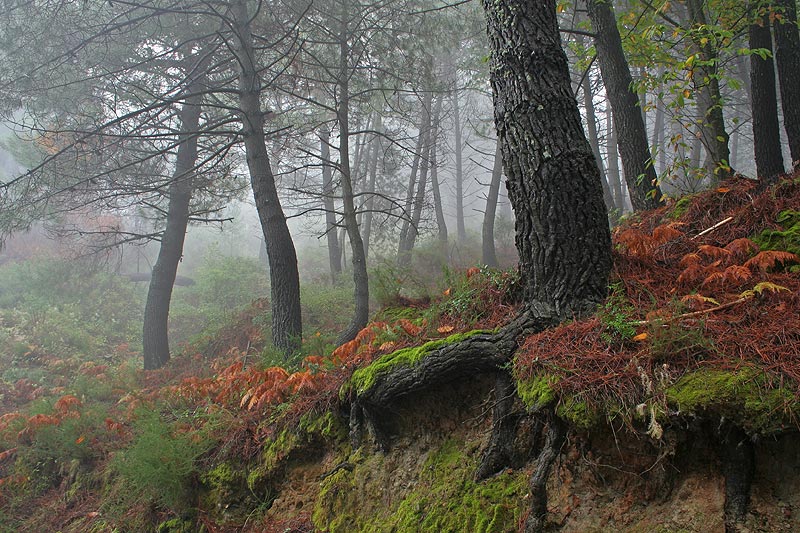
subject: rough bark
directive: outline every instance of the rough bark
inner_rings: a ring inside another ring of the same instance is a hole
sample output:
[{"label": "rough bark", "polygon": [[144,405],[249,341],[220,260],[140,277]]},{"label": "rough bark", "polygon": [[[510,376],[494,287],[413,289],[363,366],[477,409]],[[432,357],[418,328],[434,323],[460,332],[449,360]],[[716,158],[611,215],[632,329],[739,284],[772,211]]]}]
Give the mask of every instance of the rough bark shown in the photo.
[{"label": "rough bark", "polygon": [[337,110],[337,118],[340,136],[339,151],[344,223],[350,245],[354,284],[354,300],[355,306],[353,318],[346,330],[341,333],[338,340],[340,344],[352,340],[366,325],[369,319],[369,283],[364,246],[357,218],[351,172],[349,152],[350,131],[349,126],[349,80],[350,76],[349,59],[350,55],[348,17],[349,6],[346,0],[342,6],[342,26],[339,38],[339,70],[338,74],[339,104]]},{"label": "rough bark", "polygon": [[[712,183],[731,175],[729,145],[729,138],[724,121],[723,106],[719,82],[719,75],[717,66],[718,54],[711,39],[705,40],[698,38],[695,43],[699,56],[696,69],[692,78],[695,82],[699,94],[697,100],[702,122],[701,129],[701,138],[710,159],[709,177]],[[702,27],[707,25],[704,0],[687,0],[686,4],[689,11],[690,20],[693,27]]]},{"label": "rough bark", "polygon": [[800,79],[800,35],[797,24],[797,9],[795,0],[776,0],[774,5],[782,9],[782,19],[774,25],[775,43],[775,57],[780,84],[781,103],[783,112],[784,128],[787,134],[792,162],[800,160],[800,93],[797,89],[797,84]]},{"label": "rough bark", "polygon": [[633,88],[633,82],[628,63],[625,57],[615,15],[609,0],[587,0],[589,16],[595,36],[594,40],[601,73],[608,97],[613,109],[613,116],[618,136],[618,147],[631,200],[634,210],[644,210],[656,208],[663,203],[661,199],[662,195],[657,183],[657,176],[652,162],[642,110],[638,95]]},{"label": "rough bark", "polygon": [[326,232],[330,272],[333,285],[337,283],[342,273],[342,255],[337,234],[337,216],[335,210],[335,190],[333,179],[332,164],[330,158],[330,132],[324,126],[320,133],[320,154],[322,165],[323,191],[323,206],[325,210]]},{"label": "rough bark", "polygon": [[781,147],[774,65],[772,55],[772,41],[769,18],[766,16],[749,27],[749,45],[751,49],[762,49],[770,51],[770,57],[764,58],[757,54],[751,54],[750,82],[752,94],[758,96],[751,98],[752,122],[757,177],[765,183],[772,183],[785,171]]},{"label": "rough bark", "polygon": [[176,278],[177,271],[183,252],[184,241],[189,219],[189,209],[194,187],[194,174],[197,157],[197,137],[194,132],[198,131],[202,100],[201,85],[196,81],[187,88],[189,94],[179,114],[182,132],[178,148],[173,178],[168,190],[169,201],[167,211],[167,222],[161,240],[158,256],[152,270],[144,312],[143,331],[143,349],[144,369],[149,370],[163,367],[170,359],[168,336],[168,320],[172,293]]},{"label": "rough bark", "polygon": [[497,208],[502,171],[502,156],[499,138],[496,143],[495,155],[491,179],[487,196],[482,227],[482,263],[491,267],[498,267],[499,263],[497,258],[494,237],[494,230]]},{"label": "rough bark", "polygon": [[256,206],[265,239],[270,270],[273,345],[288,356],[301,346],[302,328],[299,283],[296,252],[280,201],[271,167],[264,134],[264,116],[260,105],[261,84],[254,61],[255,57],[246,2],[238,0],[231,4],[231,14],[235,29],[235,50],[239,71],[239,103],[246,157]]},{"label": "rough bark", "polygon": [[537,315],[569,318],[589,312],[605,297],[611,262],[611,243],[598,168],[586,137],[571,86],[566,56],[561,48],[554,3],[547,0],[495,2],[484,0],[491,51],[490,76],[494,100],[495,122],[501,146],[510,199],[514,207],[516,222],[516,243],[520,258],[519,267],[526,305],[535,310]]}]

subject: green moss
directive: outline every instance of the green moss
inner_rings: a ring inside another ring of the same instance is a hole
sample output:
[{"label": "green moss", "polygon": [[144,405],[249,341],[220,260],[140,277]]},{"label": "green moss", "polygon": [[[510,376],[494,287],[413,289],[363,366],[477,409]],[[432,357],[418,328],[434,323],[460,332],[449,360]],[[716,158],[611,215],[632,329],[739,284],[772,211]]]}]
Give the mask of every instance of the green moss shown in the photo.
[{"label": "green moss", "polygon": [[491,333],[491,331],[483,330],[474,330],[467,332],[454,334],[446,338],[430,341],[420,346],[401,349],[381,357],[366,367],[356,370],[349,381],[342,388],[340,396],[346,395],[347,391],[353,389],[360,394],[370,389],[375,383],[378,377],[386,374],[399,365],[411,367],[415,365],[430,353],[450,344],[454,344],[478,334]]},{"label": "green moss", "polygon": [[745,368],[737,371],[713,370],[701,370],[687,374],[666,390],[666,396],[669,403],[683,413],[711,412],[729,418],[749,432],[767,434],[780,431],[793,422],[800,413],[800,404],[793,392],[783,388],[769,387],[769,377],[762,371],[752,368]]},{"label": "green moss", "polygon": [[581,400],[574,396],[564,396],[556,409],[557,415],[563,419],[571,423],[576,427],[582,429],[588,429],[596,425],[602,420],[599,412],[585,401]]},{"label": "green moss", "polygon": [[402,488],[388,486],[376,472],[384,472],[387,466],[384,456],[369,456],[351,472],[342,470],[323,481],[312,519],[317,529],[331,533],[352,532],[397,531],[478,532],[482,533],[515,531],[521,512],[525,509],[524,495],[527,491],[527,480],[524,472],[504,473],[478,484],[473,479],[478,454],[469,452],[470,445],[452,438],[430,453],[419,469],[412,488],[401,495]]},{"label": "green moss", "polygon": [[[780,212],[776,221],[782,225],[784,231],[767,229],[752,239],[762,250],[774,250],[785,251],[800,255],[800,211],[788,210]],[[797,271],[798,265],[792,267],[792,271]]]},{"label": "green moss", "polygon": [[195,530],[194,524],[190,521],[184,520],[179,518],[175,518],[159,524],[156,529],[157,533],[189,533]]},{"label": "green moss", "polygon": [[672,210],[669,214],[669,217],[675,220],[678,219],[685,214],[694,198],[694,195],[686,195],[677,200],[673,206]]},{"label": "green moss", "polygon": [[534,410],[538,410],[551,404],[557,399],[553,388],[557,383],[559,379],[557,376],[546,373],[534,376],[531,380],[517,380],[517,391],[524,404],[530,409]]}]

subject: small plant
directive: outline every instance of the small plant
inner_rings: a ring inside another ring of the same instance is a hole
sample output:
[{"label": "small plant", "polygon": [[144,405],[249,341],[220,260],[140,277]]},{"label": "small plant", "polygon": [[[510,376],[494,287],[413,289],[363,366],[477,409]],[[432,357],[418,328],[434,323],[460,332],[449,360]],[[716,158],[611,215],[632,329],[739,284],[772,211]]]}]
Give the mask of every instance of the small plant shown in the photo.
[{"label": "small plant", "polygon": [[618,342],[623,342],[633,338],[636,334],[635,322],[632,317],[636,314],[636,310],[627,298],[622,284],[618,283],[611,286],[609,295],[604,304],[598,312],[598,316],[604,326],[604,330],[601,334],[601,338],[606,342],[610,344]]}]

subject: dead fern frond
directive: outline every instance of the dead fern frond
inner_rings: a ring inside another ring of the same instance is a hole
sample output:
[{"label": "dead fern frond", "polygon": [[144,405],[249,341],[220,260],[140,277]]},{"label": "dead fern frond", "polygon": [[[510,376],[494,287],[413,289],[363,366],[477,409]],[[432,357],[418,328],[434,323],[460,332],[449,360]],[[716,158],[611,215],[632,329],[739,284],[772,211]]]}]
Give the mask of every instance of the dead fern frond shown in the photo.
[{"label": "dead fern frond", "polygon": [[724,247],[737,258],[742,258],[749,257],[750,255],[759,251],[758,245],[749,238],[739,238],[732,241]]},{"label": "dead fern frond", "polygon": [[755,256],[743,264],[752,271],[757,271],[766,272],[773,269],[779,264],[784,266],[788,263],[796,263],[800,262],[800,257],[790,252],[769,250],[760,252]]},{"label": "dead fern frond", "polygon": [[700,253],[705,256],[714,259],[719,259],[726,258],[731,255],[730,251],[726,249],[711,245],[700,245],[698,248]]}]

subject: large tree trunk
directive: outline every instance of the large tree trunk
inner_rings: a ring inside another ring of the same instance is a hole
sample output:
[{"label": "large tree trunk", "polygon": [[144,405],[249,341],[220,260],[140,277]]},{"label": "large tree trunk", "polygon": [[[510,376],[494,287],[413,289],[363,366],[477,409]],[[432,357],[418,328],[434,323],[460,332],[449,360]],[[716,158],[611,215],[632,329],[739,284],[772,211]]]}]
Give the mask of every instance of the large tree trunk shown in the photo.
[{"label": "large tree trunk", "polygon": [[507,0],[500,2],[484,0],[491,50],[490,74],[495,106],[495,121],[500,141],[510,198],[515,210],[520,269],[527,306],[537,314],[569,318],[589,312],[605,297],[611,262],[611,242],[598,167],[584,133],[574,94],[571,89],[566,56],[561,48],[554,3],[548,0]]},{"label": "large tree trunk", "polygon": [[[773,57],[762,58],[759,54],[753,54],[749,57],[751,62],[750,77],[752,94],[758,96],[751,98],[752,122],[757,176],[766,183],[771,183],[781,174],[785,172],[781,147]],[[749,27],[749,45],[751,49],[764,49],[772,52],[772,41],[769,23],[769,19],[766,15],[762,20]]]},{"label": "large tree trunk", "polygon": [[350,50],[349,43],[349,28],[347,22],[349,15],[349,3],[345,0],[342,6],[342,26],[339,38],[339,70],[338,74],[339,104],[337,110],[337,118],[340,136],[339,150],[344,222],[351,249],[354,285],[354,299],[355,307],[353,319],[347,329],[341,333],[338,342],[342,344],[351,340],[366,326],[369,318],[369,286],[364,245],[359,228],[356,210],[350,165],[349,148],[350,135],[349,124],[349,78],[350,74],[349,61]]},{"label": "large tree trunk", "polygon": [[264,134],[264,118],[260,102],[261,86],[256,65],[250,28],[250,21],[245,0],[237,0],[231,4],[236,44],[236,58],[240,69],[239,92],[240,113],[243,127],[242,132],[255,202],[265,239],[270,269],[273,344],[287,356],[299,349],[301,345],[302,333],[299,281],[296,252],[280,201],[271,167]]},{"label": "large tree trunk", "polygon": [[633,80],[624,54],[615,16],[610,3],[605,0],[587,0],[589,15],[595,35],[594,39],[602,77],[608,97],[613,109],[613,116],[618,136],[618,146],[621,157],[626,181],[634,210],[652,209],[662,204],[661,193],[657,183],[657,176],[652,163],[642,111],[639,98],[632,85]]},{"label": "large tree trunk", "polygon": [[792,161],[800,161],[800,93],[797,86],[800,75],[800,35],[797,24],[797,17],[796,0],[776,0],[775,5],[783,9],[782,20],[776,23],[774,28],[776,49],[775,57],[780,83],[780,90],[784,124],[788,139]]},{"label": "large tree trunk", "polygon": [[[717,63],[718,59],[718,53],[711,39],[705,39],[697,38],[695,45],[699,54],[699,59],[696,63],[696,70],[692,78],[697,85],[698,95],[698,110],[702,118],[701,135],[702,141],[708,153],[711,162],[709,177],[712,184],[731,175],[729,145],[729,137],[725,126]],[[695,28],[708,26],[704,0],[686,0],[692,25]]]},{"label": "large tree trunk", "polygon": [[[463,155],[463,137],[458,86],[452,93],[452,99],[455,142],[454,150],[455,160],[456,215],[457,231],[457,238],[459,242],[463,242],[466,238],[464,210],[464,194]],[[455,82],[458,85],[457,75]]]},{"label": "large tree trunk", "polygon": [[197,137],[202,101],[201,85],[196,82],[189,86],[187,98],[179,114],[182,132],[176,158],[175,171],[168,191],[169,201],[166,227],[162,235],[158,256],[152,270],[144,312],[143,333],[143,349],[144,369],[149,370],[163,367],[170,359],[168,336],[168,319],[172,293],[179,263],[183,253],[183,248],[189,217],[189,208],[194,187],[194,176],[197,157]]},{"label": "large tree trunk", "polygon": [[332,174],[332,164],[330,158],[330,131],[324,126],[320,133],[320,153],[322,166],[323,188],[323,204],[325,211],[326,228],[325,227],[332,284],[337,284],[342,272],[342,254],[337,235],[337,217],[335,209],[335,189]]},{"label": "large tree trunk", "polygon": [[502,157],[500,141],[498,137],[496,145],[495,155],[492,173],[486,203],[482,228],[482,263],[490,267],[498,267],[499,263],[497,258],[494,237],[494,230],[499,192],[502,173]]}]

